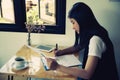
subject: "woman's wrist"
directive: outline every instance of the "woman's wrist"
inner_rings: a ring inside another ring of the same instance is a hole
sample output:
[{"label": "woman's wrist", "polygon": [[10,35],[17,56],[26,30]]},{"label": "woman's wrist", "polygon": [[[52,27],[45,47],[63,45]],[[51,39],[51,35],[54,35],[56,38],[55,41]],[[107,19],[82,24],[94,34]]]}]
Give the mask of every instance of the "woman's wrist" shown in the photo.
[{"label": "woman's wrist", "polygon": [[56,53],[56,56],[59,56],[63,55],[63,51],[62,50],[58,50]]}]

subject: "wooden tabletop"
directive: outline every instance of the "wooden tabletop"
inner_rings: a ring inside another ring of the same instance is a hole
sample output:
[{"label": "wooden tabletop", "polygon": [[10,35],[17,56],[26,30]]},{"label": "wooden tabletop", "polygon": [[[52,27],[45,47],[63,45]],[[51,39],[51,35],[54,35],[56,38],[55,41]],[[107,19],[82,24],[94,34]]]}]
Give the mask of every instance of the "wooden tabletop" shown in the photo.
[{"label": "wooden tabletop", "polygon": [[[76,77],[74,77],[70,75],[54,70],[47,71],[45,70],[41,61],[41,57],[40,53],[42,53],[48,56],[54,57],[54,52],[46,53],[48,52],[41,52],[37,50],[36,49],[29,46],[24,45],[16,54],[16,55],[13,56],[0,70],[0,74],[4,74],[16,76],[18,76],[16,75],[29,77],[40,78],[46,78],[53,79],[57,80],[55,79],[64,80],[76,80]],[[17,56],[24,57],[25,59],[28,63],[28,65],[25,69],[19,70],[14,69],[13,66],[15,59]]]}]

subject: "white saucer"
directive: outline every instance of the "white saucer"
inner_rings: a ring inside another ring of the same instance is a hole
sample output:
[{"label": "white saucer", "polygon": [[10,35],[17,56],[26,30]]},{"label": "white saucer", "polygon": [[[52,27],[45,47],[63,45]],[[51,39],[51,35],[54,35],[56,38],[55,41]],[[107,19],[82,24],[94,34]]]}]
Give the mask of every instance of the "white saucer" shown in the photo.
[{"label": "white saucer", "polygon": [[16,67],[16,64],[14,62],[12,65],[12,68],[16,70],[20,70],[24,69],[28,67],[28,63],[24,63],[26,64],[22,67]]}]

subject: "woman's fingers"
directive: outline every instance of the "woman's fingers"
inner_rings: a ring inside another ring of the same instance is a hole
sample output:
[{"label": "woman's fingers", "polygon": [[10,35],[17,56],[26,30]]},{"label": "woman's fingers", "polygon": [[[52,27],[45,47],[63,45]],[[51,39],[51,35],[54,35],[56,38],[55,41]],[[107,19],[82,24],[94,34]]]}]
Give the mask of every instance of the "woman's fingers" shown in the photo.
[{"label": "woman's fingers", "polygon": [[58,65],[58,64],[55,59],[47,58],[48,65],[51,70],[56,70]]}]

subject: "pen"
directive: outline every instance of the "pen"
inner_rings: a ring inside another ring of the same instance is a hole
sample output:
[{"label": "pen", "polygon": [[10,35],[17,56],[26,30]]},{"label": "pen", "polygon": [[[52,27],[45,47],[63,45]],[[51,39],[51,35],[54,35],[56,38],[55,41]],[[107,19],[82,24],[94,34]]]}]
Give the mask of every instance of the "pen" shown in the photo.
[{"label": "pen", "polygon": [[54,50],[58,50],[58,44],[56,42],[56,49]]}]

